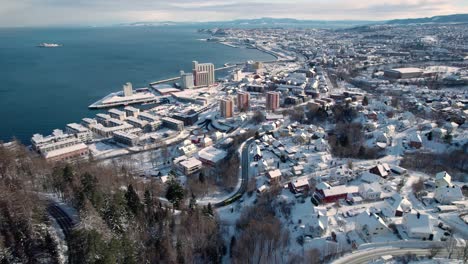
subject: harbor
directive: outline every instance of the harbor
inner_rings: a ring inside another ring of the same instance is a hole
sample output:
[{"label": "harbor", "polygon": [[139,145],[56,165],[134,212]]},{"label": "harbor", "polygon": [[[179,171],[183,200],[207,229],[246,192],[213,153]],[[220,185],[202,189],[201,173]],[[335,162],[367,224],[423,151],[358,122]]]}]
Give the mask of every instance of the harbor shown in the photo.
[{"label": "harbor", "polygon": [[[129,90],[132,84],[128,83],[124,86],[123,91],[114,92],[88,106],[89,109],[102,109],[115,107],[122,106],[126,106],[136,104],[159,103],[160,95],[153,93],[153,91],[148,88],[140,88],[133,91],[133,89]],[[172,82],[180,80],[181,78],[179,75],[178,77],[174,77],[156,81],[149,83],[149,87],[153,88],[155,86]],[[237,66],[242,65],[242,63],[229,64],[227,63],[222,67],[217,68],[213,71],[218,71],[233,68]],[[196,88],[201,88],[199,87],[193,87]]]}]

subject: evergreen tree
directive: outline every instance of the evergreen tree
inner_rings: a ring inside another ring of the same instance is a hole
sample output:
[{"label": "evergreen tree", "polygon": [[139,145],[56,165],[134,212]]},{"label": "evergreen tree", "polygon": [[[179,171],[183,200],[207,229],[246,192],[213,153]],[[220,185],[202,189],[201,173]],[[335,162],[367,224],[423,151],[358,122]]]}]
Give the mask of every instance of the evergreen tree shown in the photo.
[{"label": "evergreen tree", "polygon": [[197,204],[196,203],[196,198],[194,194],[192,193],[189,205],[189,208],[192,210],[196,209]]},{"label": "evergreen tree", "polygon": [[72,169],[68,163],[63,169],[62,173],[63,179],[66,183],[71,183],[73,179],[73,173]]},{"label": "evergreen tree", "polygon": [[362,105],[364,106],[367,106],[369,103],[368,97],[366,96],[365,95],[362,101]]},{"label": "evergreen tree", "polygon": [[173,178],[169,183],[166,194],[166,198],[172,203],[175,208],[179,208],[180,204],[184,198],[185,194],[183,187],[175,180]]},{"label": "evergreen tree", "polygon": [[138,195],[131,184],[130,184],[127,189],[126,194],[125,192],[125,197],[127,204],[128,209],[135,215],[137,215],[140,213],[141,209],[141,203]]}]

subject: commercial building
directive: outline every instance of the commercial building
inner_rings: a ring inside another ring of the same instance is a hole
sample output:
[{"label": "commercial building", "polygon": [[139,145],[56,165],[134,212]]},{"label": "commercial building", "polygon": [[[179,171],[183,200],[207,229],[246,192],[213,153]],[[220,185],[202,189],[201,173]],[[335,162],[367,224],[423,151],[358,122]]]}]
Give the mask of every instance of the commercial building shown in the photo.
[{"label": "commercial building", "polygon": [[193,74],[194,82],[195,86],[209,86],[215,83],[215,72],[214,65],[211,63],[198,63],[197,61],[193,61]]},{"label": "commercial building", "polygon": [[241,91],[237,93],[237,106],[239,111],[242,112],[248,111],[250,106],[250,93]]},{"label": "commercial building", "polygon": [[173,118],[167,117],[163,117],[165,118],[161,118],[162,122],[164,126],[169,128],[170,129],[176,130],[179,131],[184,130],[184,122]]},{"label": "commercial building", "polygon": [[276,92],[268,92],[266,95],[266,109],[270,111],[274,111],[279,108],[280,104],[280,93]]},{"label": "commercial building", "polygon": [[185,126],[189,126],[193,125],[197,122],[199,117],[199,113],[196,111],[192,109],[188,111],[181,113],[176,113],[171,117],[178,120],[183,121]]},{"label": "commercial building", "polygon": [[221,116],[225,118],[229,118],[233,116],[233,108],[234,104],[232,98],[222,98],[224,99],[220,99],[219,104],[220,102],[220,110]]},{"label": "commercial building", "polygon": [[384,72],[384,76],[388,78],[395,79],[400,79],[417,78],[422,76],[423,74],[423,70],[419,68],[394,68],[396,69],[385,70]]},{"label": "commercial building", "polygon": [[183,71],[180,72],[181,80],[181,88],[184,89],[189,89],[193,88],[195,84],[194,83],[194,78],[193,73],[186,73]]}]

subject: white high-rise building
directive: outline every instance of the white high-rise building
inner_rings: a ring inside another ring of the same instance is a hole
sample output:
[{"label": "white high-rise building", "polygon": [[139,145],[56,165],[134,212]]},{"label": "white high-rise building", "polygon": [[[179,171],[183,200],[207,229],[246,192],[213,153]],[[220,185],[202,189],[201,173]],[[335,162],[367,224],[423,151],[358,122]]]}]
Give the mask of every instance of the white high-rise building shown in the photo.
[{"label": "white high-rise building", "polygon": [[132,84],[129,82],[127,82],[127,83],[123,85],[123,90],[125,98],[126,97],[132,96],[133,95],[133,91]]},{"label": "white high-rise building", "polygon": [[207,86],[211,85],[215,83],[215,72],[214,65],[211,63],[198,63],[197,61],[193,61],[193,72],[194,82],[195,86]]},{"label": "white high-rise building", "polygon": [[180,72],[181,80],[181,88],[186,89],[190,89],[194,87],[194,78],[193,73],[186,73],[183,71]]}]

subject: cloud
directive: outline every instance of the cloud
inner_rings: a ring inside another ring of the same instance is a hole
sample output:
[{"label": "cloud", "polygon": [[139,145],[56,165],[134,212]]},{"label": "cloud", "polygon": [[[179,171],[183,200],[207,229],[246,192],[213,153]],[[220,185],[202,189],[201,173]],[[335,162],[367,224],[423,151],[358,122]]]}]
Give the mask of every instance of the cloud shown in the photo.
[{"label": "cloud", "polygon": [[91,25],[103,25],[124,22],[149,21],[154,20],[194,21],[206,21],[261,17],[287,17],[303,19],[331,20],[344,19],[367,20],[380,20],[396,18],[419,17],[456,13],[468,13],[468,4],[466,0],[318,0],[180,0],[165,1],[161,0],[0,0],[0,26]]}]

